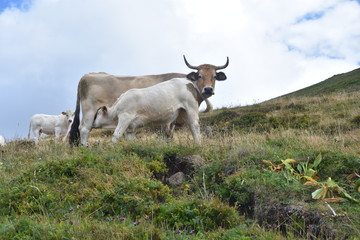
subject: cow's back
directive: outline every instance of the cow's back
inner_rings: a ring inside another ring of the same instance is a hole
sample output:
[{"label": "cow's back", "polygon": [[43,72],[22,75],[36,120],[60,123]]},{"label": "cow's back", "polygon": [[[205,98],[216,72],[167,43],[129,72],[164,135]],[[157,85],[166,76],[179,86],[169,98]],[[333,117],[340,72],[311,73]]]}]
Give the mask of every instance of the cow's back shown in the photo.
[{"label": "cow's back", "polygon": [[[130,89],[119,97],[112,107],[116,107],[118,112],[134,114],[145,111],[147,115],[151,115],[155,116],[160,115],[166,115],[166,111],[174,111],[174,109],[182,108],[186,108],[189,106],[196,108],[198,107],[197,102],[192,93],[188,85],[194,86],[190,81],[183,78],[178,78],[167,81],[142,89]],[[194,87],[192,87],[195,91]]]},{"label": "cow's back", "polygon": [[31,121],[31,125],[34,131],[36,129],[41,129],[43,133],[48,134],[54,134],[54,130],[57,123],[60,119],[61,116],[59,115],[54,115],[40,114],[36,114],[32,116]]},{"label": "cow's back", "polygon": [[173,78],[185,77],[185,74],[176,73],[172,73],[156,75],[134,76],[120,76],[112,75],[105,73],[90,73],[83,76],[80,80],[78,90],[80,94],[81,103],[83,107],[88,108],[83,104],[90,104],[92,107],[97,108],[104,105],[112,105],[120,95],[130,89],[137,88],[145,88],[170,79]]}]

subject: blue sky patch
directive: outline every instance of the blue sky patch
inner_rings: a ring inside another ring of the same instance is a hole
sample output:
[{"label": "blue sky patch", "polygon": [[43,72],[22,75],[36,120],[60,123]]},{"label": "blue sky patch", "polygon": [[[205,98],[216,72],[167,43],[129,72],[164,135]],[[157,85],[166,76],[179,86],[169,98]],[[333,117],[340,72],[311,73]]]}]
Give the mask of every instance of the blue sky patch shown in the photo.
[{"label": "blue sky patch", "polygon": [[296,22],[299,23],[306,21],[312,21],[317,20],[323,17],[325,13],[325,11],[319,11],[317,12],[310,12],[306,14],[298,19],[297,20]]},{"label": "blue sky patch", "polygon": [[22,11],[26,11],[30,8],[32,1],[33,0],[0,0],[0,13],[2,13],[5,9],[12,8],[16,8],[21,10]]}]

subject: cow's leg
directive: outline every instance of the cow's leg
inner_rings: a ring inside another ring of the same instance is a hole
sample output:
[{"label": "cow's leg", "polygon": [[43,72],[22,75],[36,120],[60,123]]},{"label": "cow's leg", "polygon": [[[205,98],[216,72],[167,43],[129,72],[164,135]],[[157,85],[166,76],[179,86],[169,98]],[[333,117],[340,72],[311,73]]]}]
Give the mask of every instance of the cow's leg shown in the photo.
[{"label": "cow's leg", "polygon": [[63,142],[65,142],[69,133],[70,133],[71,128],[71,124],[70,124],[67,131],[65,135],[62,139]]},{"label": "cow's leg", "polygon": [[81,121],[81,123],[79,127],[80,135],[80,141],[83,146],[87,146],[87,142],[89,137],[90,132],[92,128],[95,115],[95,112],[91,111],[88,111],[83,117]]},{"label": "cow's leg", "polygon": [[166,140],[170,140],[173,139],[175,128],[175,123],[177,119],[181,117],[181,116],[185,114],[185,111],[182,109],[178,109],[180,110],[175,111],[170,119],[169,118],[167,123],[162,125],[162,130],[164,130],[165,136],[168,139]]},{"label": "cow's leg", "polygon": [[39,139],[41,134],[41,129],[40,128],[38,129],[33,129],[34,138],[35,144],[38,144],[39,143]]},{"label": "cow's leg", "polygon": [[186,120],[188,124],[195,142],[195,143],[200,144],[201,142],[200,129],[198,112],[193,110],[188,110],[186,116],[187,114]]},{"label": "cow's leg", "polygon": [[55,127],[55,142],[57,142],[59,140],[61,132],[61,128],[59,127]]},{"label": "cow's leg", "polygon": [[162,128],[164,128],[164,130],[166,138],[171,139],[172,139],[174,134],[175,124],[173,123],[168,123],[164,125],[162,125]]},{"label": "cow's leg", "polygon": [[134,119],[127,114],[126,115],[124,114],[125,115],[120,115],[118,118],[118,124],[114,132],[112,140],[115,144],[121,138],[124,133],[128,128],[131,123]]}]

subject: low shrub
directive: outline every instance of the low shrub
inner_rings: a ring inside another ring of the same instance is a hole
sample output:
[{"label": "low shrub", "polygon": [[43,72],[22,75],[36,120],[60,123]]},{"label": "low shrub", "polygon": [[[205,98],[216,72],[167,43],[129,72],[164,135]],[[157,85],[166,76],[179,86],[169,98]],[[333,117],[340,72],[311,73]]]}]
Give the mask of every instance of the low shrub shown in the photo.
[{"label": "low shrub", "polygon": [[258,130],[262,131],[266,129],[269,122],[267,116],[266,118],[266,114],[257,112],[249,112],[251,113],[247,113],[243,114],[239,117],[229,122],[228,126],[229,128],[233,128],[236,130],[242,130],[255,128]]},{"label": "low shrub", "polygon": [[60,208],[59,203],[61,197],[59,193],[50,189],[47,185],[36,183],[30,182],[8,188],[2,188],[0,191],[0,211],[1,215],[23,214],[33,214],[37,213],[42,214],[46,214],[50,211],[54,211]]},{"label": "low shrub", "polygon": [[20,218],[18,219],[14,219],[10,220],[6,219],[0,219],[0,233],[1,239],[24,240],[41,240],[46,239],[50,240],[63,239],[72,239],[71,233],[63,228],[58,228],[51,224],[41,224],[28,218]]},{"label": "low shrub", "polygon": [[155,217],[155,221],[159,224],[167,224],[170,228],[177,229],[185,229],[199,231],[211,231],[219,228],[223,228],[227,229],[236,226],[241,223],[242,220],[239,216],[234,208],[228,206],[217,200],[207,202],[199,200],[176,200],[168,204],[162,205],[158,208],[154,215]]},{"label": "low shrub", "polygon": [[104,192],[102,196],[96,199],[90,204],[86,204],[84,211],[91,213],[99,208],[101,208],[93,215],[97,217],[127,215],[135,219],[136,218],[144,214],[150,214],[157,205],[166,202],[171,196],[169,187],[158,181],[147,178],[136,177],[131,179],[131,181],[125,179],[122,181],[112,190]]}]

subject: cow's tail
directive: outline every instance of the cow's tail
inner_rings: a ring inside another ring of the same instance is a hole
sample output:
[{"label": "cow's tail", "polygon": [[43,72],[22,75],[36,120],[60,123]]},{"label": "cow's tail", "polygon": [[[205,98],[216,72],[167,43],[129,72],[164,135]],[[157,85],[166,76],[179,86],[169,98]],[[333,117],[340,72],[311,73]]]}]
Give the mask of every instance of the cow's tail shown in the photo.
[{"label": "cow's tail", "polygon": [[29,124],[28,135],[28,139],[30,139],[31,123],[31,120]]},{"label": "cow's tail", "polygon": [[79,124],[80,126],[80,95],[79,88],[77,92],[77,97],[75,114],[73,122],[71,127],[69,141],[70,145],[74,146],[78,146],[79,145],[80,137]]},{"label": "cow's tail", "polygon": [[213,110],[213,107],[210,101],[206,98],[206,99],[203,100],[205,101],[207,106],[205,110],[202,112],[209,112]]}]

